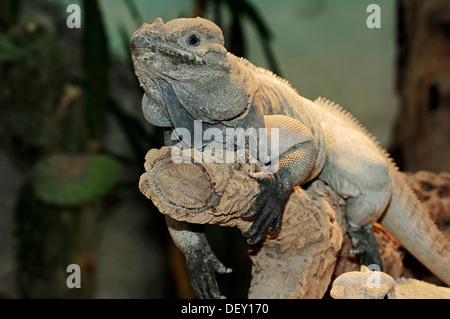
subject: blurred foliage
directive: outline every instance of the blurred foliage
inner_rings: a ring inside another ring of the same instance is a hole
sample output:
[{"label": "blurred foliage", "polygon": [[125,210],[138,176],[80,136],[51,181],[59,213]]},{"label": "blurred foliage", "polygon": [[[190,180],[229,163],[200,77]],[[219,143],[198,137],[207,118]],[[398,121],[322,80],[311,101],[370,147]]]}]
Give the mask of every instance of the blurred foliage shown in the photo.
[{"label": "blurred foliage", "polygon": [[109,157],[100,155],[63,155],[57,154],[40,160],[33,170],[32,179],[32,184],[37,197],[44,202],[57,205],[79,205],[92,200],[98,199],[107,194],[117,183],[119,176],[119,166],[116,161]]},{"label": "blurred foliage", "polygon": [[[78,227],[76,209],[75,207],[62,211],[60,207],[47,205],[40,201],[35,194],[34,189],[30,183],[25,183],[20,190],[15,211],[16,235],[18,239],[17,256],[19,268],[19,279],[26,293],[31,297],[43,296],[48,298],[57,285],[53,283],[57,277],[55,274],[63,275],[65,271],[64,266],[72,263],[71,257],[76,241],[76,232]],[[56,291],[53,297],[57,297]]]},{"label": "blurred foliage", "polygon": [[[94,297],[95,288],[96,252],[99,236],[100,201],[92,201],[76,206],[62,206],[48,204],[39,199],[31,182],[27,179],[19,191],[15,211],[15,218],[17,242],[17,249],[18,279],[25,296],[31,298],[90,298]],[[80,265],[84,271],[81,277],[82,289],[67,289],[66,282],[67,275],[66,270],[67,266],[74,263]]]},{"label": "blurred foliage", "polygon": [[[245,34],[243,25],[247,22],[256,29],[259,36],[260,42],[270,69],[281,77],[281,72],[270,44],[273,39],[273,35],[269,29],[268,24],[264,19],[253,3],[248,0],[195,0],[194,15],[201,16],[207,18],[206,14],[209,6],[213,5],[213,14],[211,18],[222,30],[224,34],[227,50],[238,56],[247,57],[247,40]],[[228,11],[231,16],[230,23],[226,25],[223,18],[224,13],[224,9],[228,9]]]},{"label": "blurred foliage", "polygon": [[[0,144],[9,154],[20,170],[29,170],[42,156],[56,152],[83,153],[107,153],[114,156],[123,163],[130,165],[140,165],[148,149],[162,145],[162,130],[153,130],[156,134],[142,123],[140,114],[133,114],[126,111],[122,103],[114,99],[110,91],[110,55],[104,24],[97,0],[88,0],[83,3],[85,7],[83,21],[81,49],[82,70],[74,70],[64,46],[58,38],[53,26],[40,21],[12,22],[0,32],[0,89]],[[119,126],[133,152],[130,156],[111,154],[104,145],[107,118],[112,118]],[[17,1],[2,1],[3,8],[17,8]],[[123,42],[129,52],[130,35],[122,32]],[[129,53],[129,72],[134,74]],[[139,86],[136,78],[134,78],[137,89]],[[9,2],[14,5],[4,5]]]},{"label": "blurred foliage", "polygon": [[[114,96],[112,81],[120,82],[112,73],[114,54],[109,51],[107,34],[102,10],[97,0],[82,0],[83,28],[70,33],[81,35],[67,40],[67,29],[59,27],[65,24],[64,10],[54,10],[50,21],[30,18],[21,19],[23,0],[1,0],[0,5],[0,144],[26,178],[16,198],[15,219],[20,283],[27,296],[37,298],[93,297],[98,236],[103,209],[103,202],[118,186],[137,189],[136,184],[123,179],[118,172],[125,166],[139,174],[146,151],[163,145],[163,129],[150,127],[143,120],[142,114],[128,111],[123,101]],[[243,24],[250,23],[257,31],[271,70],[280,74],[271,46],[272,34],[255,6],[249,0],[198,0],[192,2],[194,10],[203,16],[209,7],[213,8],[213,20],[223,29],[228,50],[239,56],[246,56],[247,50]],[[242,278],[238,269],[231,277],[220,276],[223,293],[245,298],[250,278],[249,260],[231,258],[228,244],[232,243],[236,251],[246,252],[247,247],[240,233],[229,239],[222,229],[215,229],[211,235],[212,243],[218,247],[218,256],[235,268],[246,267],[248,273]],[[89,270],[87,276],[82,276],[87,293],[78,296],[77,292],[67,293],[65,266],[75,263]],[[106,141],[111,122],[115,124],[130,151],[117,154],[109,149]],[[131,34],[123,23],[117,26],[123,46],[127,53],[126,71],[134,75],[130,44]],[[134,0],[122,0],[138,29],[143,20]],[[164,239],[161,245],[171,242],[164,227],[154,227],[162,234],[156,235]],[[137,78],[133,76],[135,91],[126,94],[142,94]],[[55,7],[44,0],[34,1],[49,10]],[[229,24],[225,24],[222,15],[226,9],[230,14]],[[181,280],[164,273],[168,286],[172,280]],[[163,215],[153,214],[163,224]],[[78,47],[64,42],[77,41]],[[156,211],[149,201],[147,209]],[[237,281],[242,287],[236,292]],[[189,280],[184,274],[184,285]]]},{"label": "blurred foliage", "polygon": [[20,8],[22,0],[17,0],[15,1],[0,1],[0,31],[4,30],[8,28],[17,22],[19,16]]},{"label": "blurred foliage", "polygon": [[[74,68],[54,21],[17,19],[20,15],[19,1],[2,1],[2,8],[9,12],[2,12],[0,39],[0,113],[1,145],[12,158],[14,163],[27,177],[16,199],[15,216],[15,227],[17,239],[17,260],[21,285],[27,296],[41,298],[93,297],[95,277],[95,267],[88,266],[97,264],[98,231],[103,210],[103,200],[119,183],[119,163],[104,151],[103,138],[106,131],[107,109],[110,100],[109,83],[109,56],[107,39],[97,1],[84,1],[84,27],[79,49],[83,64],[83,73]],[[67,265],[74,263],[84,266],[84,288],[82,292],[68,292],[65,282]]]},{"label": "blurred foliage", "polygon": [[17,61],[22,59],[24,55],[24,52],[19,48],[11,41],[8,39],[4,38],[0,38],[0,60],[1,60],[5,62],[12,62]]},{"label": "blurred foliage", "polygon": [[84,26],[83,38],[84,50],[84,64],[86,87],[86,114],[88,122],[90,137],[94,143],[100,143],[104,134],[105,116],[105,110],[107,106],[109,92],[108,91],[109,60],[108,43],[102,16],[97,1],[87,0],[83,0]]},{"label": "blurred foliage", "polygon": [[64,70],[61,61],[59,50],[54,44],[54,37],[45,25],[38,22],[29,22],[16,25],[8,32],[0,34],[1,59],[0,66],[0,106],[0,124],[2,128],[1,142],[14,158],[14,162],[22,168],[30,166],[38,158],[41,151],[52,135],[52,114],[58,106],[63,87]]}]

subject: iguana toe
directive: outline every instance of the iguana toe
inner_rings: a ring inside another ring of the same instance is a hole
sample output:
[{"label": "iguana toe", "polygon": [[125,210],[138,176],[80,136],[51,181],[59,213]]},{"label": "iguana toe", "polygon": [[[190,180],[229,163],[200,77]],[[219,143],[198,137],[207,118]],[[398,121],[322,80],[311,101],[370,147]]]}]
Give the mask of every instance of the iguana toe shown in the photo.
[{"label": "iguana toe", "polygon": [[267,231],[275,232],[280,228],[283,214],[286,203],[289,197],[289,191],[284,190],[281,183],[281,180],[277,173],[273,174],[258,173],[249,175],[255,179],[260,183],[261,191],[252,208],[241,216],[245,218],[257,216],[254,221],[249,230],[243,233],[244,236],[249,238],[247,242],[250,244],[255,244],[261,241],[264,237]]}]

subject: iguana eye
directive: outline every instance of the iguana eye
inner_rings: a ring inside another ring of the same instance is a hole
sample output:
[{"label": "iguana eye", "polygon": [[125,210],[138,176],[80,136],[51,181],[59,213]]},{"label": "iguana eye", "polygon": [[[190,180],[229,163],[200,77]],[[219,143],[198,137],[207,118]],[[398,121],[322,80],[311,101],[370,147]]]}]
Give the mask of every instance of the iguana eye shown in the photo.
[{"label": "iguana eye", "polygon": [[197,46],[200,42],[200,38],[195,34],[191,34],[187,39],[187,44],[191,46]]}]

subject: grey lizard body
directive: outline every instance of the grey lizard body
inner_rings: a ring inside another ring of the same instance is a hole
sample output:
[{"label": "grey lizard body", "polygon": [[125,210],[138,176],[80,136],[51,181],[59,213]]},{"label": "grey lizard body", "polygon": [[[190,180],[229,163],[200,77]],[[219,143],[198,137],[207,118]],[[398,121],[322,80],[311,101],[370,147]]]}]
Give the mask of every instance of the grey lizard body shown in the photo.
[{"label": "grey lizard body", "polygon": [[[158,18],[151,24],[144,24],[134,35],[132,40],[133,58],[136,73],[145,92],[143,99],[144,117],[152,124],[170,129],[185,128],[192,132],[195,120],[203,121],[205,128],[216,128],[222,131],[228,128],[255,128],[278,129],[280,157],[276,171],[271,174],[262,172],[251,175],[261,184],[261,192],[253,208],[242,217],[256,218],[246,235],[250,244],[261,241],[268,230],[277,231],[281,224],[285,204],[293,188],[316,178],[323,180],[346,200],[346,217],[355,252],[361,255],[363,265],[376,264],[382,267],[381,258],[371,228],[377,220],[420,260],[446,283],[450,285],[450,246],[427,215],[411,190],[397,172],[397,168],[384,150],[379,147],[375,139],[349,114],[336,104],[324,99],[312,101],[303,97],[285,81],[272,73],[226,51],[221,30],[213,23],[202,18],[173,20],[165,24]],[[166,217],[168,228],[175,243],[185,254],[194,291],[198,297],[221,297],[213,272],[226,273],[230,271],[215,257],[202,230],[194,226]],[[168,137],[167,144],[177,143]],[[187,144],[192,145],[192,141],[184,140]]]}]

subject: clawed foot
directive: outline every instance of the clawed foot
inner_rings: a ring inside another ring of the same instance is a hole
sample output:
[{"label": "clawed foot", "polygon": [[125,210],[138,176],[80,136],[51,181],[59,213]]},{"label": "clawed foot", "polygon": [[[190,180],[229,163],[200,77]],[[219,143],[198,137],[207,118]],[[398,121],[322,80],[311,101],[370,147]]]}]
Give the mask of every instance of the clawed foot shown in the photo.
[{"label": "clawed foot", "polygon": [[186,254],[186,263],[193,290],[196,296],[200,299],[224,299],[225,297],[220,293],[214,272],[221,274],[231,273],[232,269],[225,267],[210,249],[206,249],[189,254]]},{"label": "clawed foot", "polygon": [[354,248],[347,250],[351,253],[357,254],[361,256],[361,265],[367,266],[376,265],[380,268],[381,272],[383,269],[383,265],[380,253],[378,244],[375,237],[372,229],[372,225],[367,225],[359,229],[355,229],[349,226],[349,233],[351,237]]},{"label": "clawed foot", "polygon": [[245,218],[257,216],[248,231],[242,234],[250,239],[246,240],[248,244],[256,244],[262,240],[267,231],[276,232],[280,227],[285,206],[291,191],[284,186],[278,173],[273,174],[259,173],[252,173],[249,175],[260,183],[261,191],[252,208],[241,216]]}]

